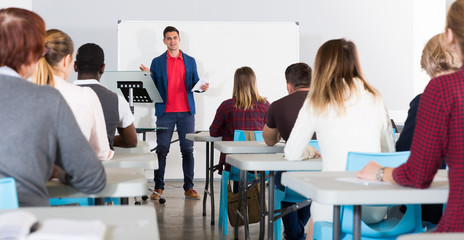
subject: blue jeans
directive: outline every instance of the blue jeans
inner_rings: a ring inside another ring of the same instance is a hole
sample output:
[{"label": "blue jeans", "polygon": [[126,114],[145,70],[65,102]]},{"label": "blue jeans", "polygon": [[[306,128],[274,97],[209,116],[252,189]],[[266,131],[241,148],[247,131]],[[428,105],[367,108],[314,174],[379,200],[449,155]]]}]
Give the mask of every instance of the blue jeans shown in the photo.
[{"label": "blue jeans", "polygon": [[[304,240],[306,237],[304,228],[311,216],[310,211],[310,205],[292,212],[282,217],[282,221],[284,226],[284,232],[286,240]],[[281,185],[281,178],[282,172],[277,172],[275,176],[276,187],[282,191],[286,188]],[[281,208],[283,209],[287,207],[291,206],[296,203],[281,201]]]},{"label": "blue jeans", "polygon": [[182,163],[184,178],[184,183],[183,187],[185,191],[193,187],[194,169],[193,142],[186,139],[186,133],[194,133],[195,123],[194,115],[189,112],[177,112],[175,113],[166,113],[162,116],[157,118],[156,125],[159,127],[166,127],[166,130],[159,130],[156,132],[157,138],[157,147],[156,151],[158,159],[158,170],[154,171],[155,190],[158,188],[164,190],[164,178],[167,154],[169,153],[170,145],[175,125],[179,136],[180,148],[182,155]]}]

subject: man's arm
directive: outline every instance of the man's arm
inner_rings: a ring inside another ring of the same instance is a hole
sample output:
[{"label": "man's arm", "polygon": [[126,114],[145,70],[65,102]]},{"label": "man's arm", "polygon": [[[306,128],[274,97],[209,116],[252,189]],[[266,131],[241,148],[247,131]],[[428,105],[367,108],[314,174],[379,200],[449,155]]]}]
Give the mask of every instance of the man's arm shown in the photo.
[{"label": "man's arm", "polygon": [[125,128],[117,128],[119,135],[115,136],[113,142],[114,146],[127,148],[136,147],[137,145],[138,140],[136,130],[134,125],[133,123]]},{"label": "man's arm", "polygon": [[266,123],[263,129],[263,137],[265,142],[268,146],[272,146],[279,142],[281,138],[280,134],[277,129],[278,128],[269,128]]}]

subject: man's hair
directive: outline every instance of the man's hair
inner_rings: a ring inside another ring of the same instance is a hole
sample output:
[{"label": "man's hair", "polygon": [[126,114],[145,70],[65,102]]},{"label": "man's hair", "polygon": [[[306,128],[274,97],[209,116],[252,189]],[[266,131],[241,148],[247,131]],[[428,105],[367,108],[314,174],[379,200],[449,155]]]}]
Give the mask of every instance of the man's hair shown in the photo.
[{"label": "man's hair", "polygon": [[28,65],[39,60],[44,52],[45,46],[45,24],[42,18],[35,13],[28,10],[17,8],[0,9],[0,66],[7,66],[18,72],[22,65]]},{"label": "man's hair", "polygon": [[289,66],[287,68],[285,72],[285,76],[287,83],[289,83],[295,88],[306,88],[310,87],[311,83],[312,73],[312,69],[305,63],[303,63],[299,62],[301,63],[296,63]]},{"label": "man's hair", "polygon": [[93,43],[86,43],[79,48],[76,55],[76,63],[79,73],[94,74],[99,72],[104,63],[104,52],[102,48],[98,45]]},{"label": "man's hair", "polygon": [[180,36],[179,32],[175,27],[171,26],[168,26],[164,29],[163,34],[163,38],[164,38],[166,37],[166,33],[171,32],[178,32],[176,33]]}]

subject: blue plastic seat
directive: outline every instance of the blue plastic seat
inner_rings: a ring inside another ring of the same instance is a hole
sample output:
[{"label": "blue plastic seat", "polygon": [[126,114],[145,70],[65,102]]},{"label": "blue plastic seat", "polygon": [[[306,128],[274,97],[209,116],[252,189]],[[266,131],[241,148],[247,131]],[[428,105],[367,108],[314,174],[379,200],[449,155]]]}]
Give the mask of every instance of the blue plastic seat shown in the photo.
[{"label": "blue plastic seat", "polygon": [[16,186],[14,178],[9,177],[0,179],[0,209],[13,209],[18,208],[18,200]]},{"label": "blue plastic seat", "polygon": [[[220,201],[219,214],[218,227],[222,227],[222,232],[224,236],[228,235],[228,188],[227,188],[229,180],[235,181],[239,181],[239,170],[231,165],[231,171],[222,171],[221,182]],[[234,135],[234,141],[247,141],[246,132],[242,130],[235,130]],[[262,131],[249,131],[254,132],[253,135],[256,141],[264,141],[262,135]],[[255,175],[247,173],[249,183],[255,179]]]},{"label": "blue plastic seat", "polygon": [[[395,239],[400,235],[407,233],[413,233],[423,231],[421,224],[421,216],[420,205],[406,205],[407,210],[402,218],[400,219],[393,218],[387,219],[375,224],[367,224],[361,221],[361,238],[366,240],[375,239]],[[349,152],[348,155],[346,169],[348,171],[360,171],[368,162],[372,160],[386,167],[396,167],[407,161],[411,152],[407,151],[405,152],[379,153],[367,153]],[[353,206],[341,206],[341,239],[352,239],[353,219]],[[332,239],[332,223],[326,222],[315,222],[314,226],[313,239]]]}]

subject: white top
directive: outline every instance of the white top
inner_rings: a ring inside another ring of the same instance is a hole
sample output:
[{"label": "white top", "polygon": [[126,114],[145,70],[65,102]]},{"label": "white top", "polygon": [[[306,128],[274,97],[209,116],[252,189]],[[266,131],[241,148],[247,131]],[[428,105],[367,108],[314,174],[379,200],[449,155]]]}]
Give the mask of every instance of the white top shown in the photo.
[{"label": "white top", "polygon": [[14,77],[22,78],[17,72],[9,67],[5,66],[1,66],[3,67],[0,67],[0,74],[5,75],[11,76]]},{"label": "white top", "polygon": [[[125,128],[134,123],[134,117],[130,109],[129,104],[124,97],[118,94],[117,93],[118,99],[118,103],[119,121],[118,128]],[[99,81],[95,79],[90,79],[86,80],[77,80],[73,82],[73,84],[78,85],[83,85],[96,84],[101,85]]]},{"label": "white top", "polygon": [[93,90],[86,88],[79,87],[67,82],[60,77],[54,76],[55,83],[55,87],[63,96],[67,103],[70,107],[79,126],[83,134],[89,142],[100,160],[109,160],[113,156],[113,152],[109,146],[106,129],[106,125],[101,105],[98,97]]},{"label": "white top", "polygon": [[285,155],[288,160],[299,160],[303,159],[303,151],[308,144],[314,132],[316,132],[323,160],[323,171],[344,171],[345,169],[348,151],[369,152],[391,152],[395,151],[393,133],[390,119],[381,96],[375,98],[371,93],[364,89],[362,82],[357,80],[357,91],[352,94],[352,96],[345,101],[346,110],[344,115],[338,116],[334,109],[330,109],[327,114],[315,115],[307,99],[299,113],[298,117],[285,147]]},{"label": "white top", "polygon": [[99,219],[105,224],[106,228],[105,240],[147,239],[158,240],[159,238],[159,233],[155,208],[146,206],[113,206],[109,207],[105,206],[79,207],[71,206],[66,206],[62,207],[32,207],[17,209],[0,209],[0,215],[7,212],[20,211],[18,210],[25,211],[32,213],[42,224],[45,220],[52,219],[92,220]]}]

